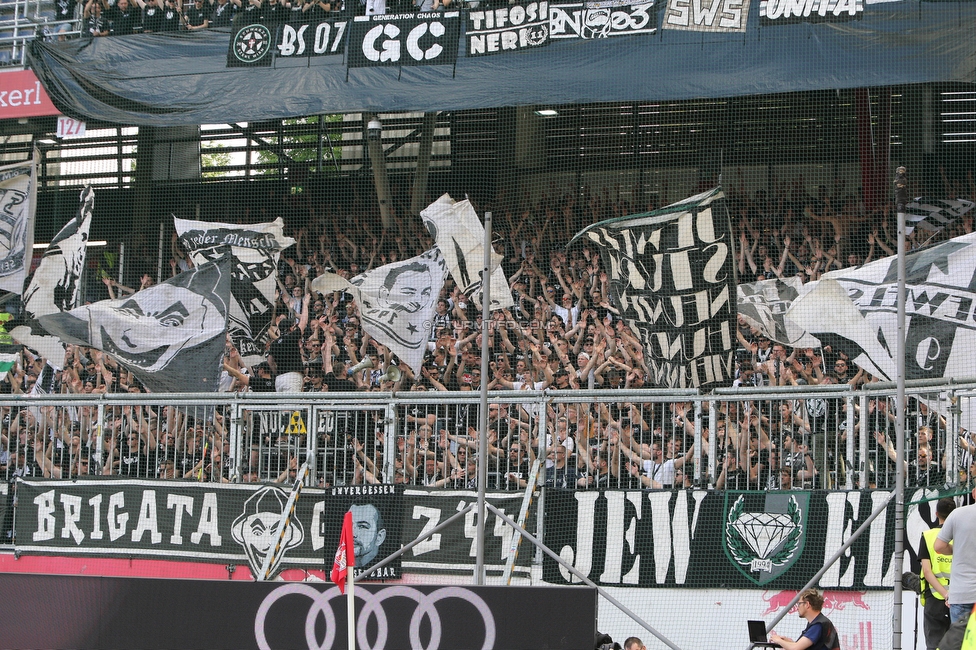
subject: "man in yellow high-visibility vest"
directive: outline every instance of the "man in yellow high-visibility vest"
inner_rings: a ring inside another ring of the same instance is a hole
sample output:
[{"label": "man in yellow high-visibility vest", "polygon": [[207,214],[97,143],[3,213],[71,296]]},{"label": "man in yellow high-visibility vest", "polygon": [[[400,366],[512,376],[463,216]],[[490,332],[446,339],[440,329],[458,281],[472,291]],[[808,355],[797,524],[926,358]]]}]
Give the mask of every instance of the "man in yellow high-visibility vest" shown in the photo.
[{"label": "man in yellow high-visibility vest", "polygon": [[923,617],[926,646],[927,650],[936,650],[941,639],[948,630],[950,625],[949,608],[947,602],[952,556],[936,552],[934,548],[935,541],[947,517],[955,508],[955,501],[949,497],[938,500],[936,511],[939,525],[924,532],[919,551],[923,579],[921,597],[924,613]]}]

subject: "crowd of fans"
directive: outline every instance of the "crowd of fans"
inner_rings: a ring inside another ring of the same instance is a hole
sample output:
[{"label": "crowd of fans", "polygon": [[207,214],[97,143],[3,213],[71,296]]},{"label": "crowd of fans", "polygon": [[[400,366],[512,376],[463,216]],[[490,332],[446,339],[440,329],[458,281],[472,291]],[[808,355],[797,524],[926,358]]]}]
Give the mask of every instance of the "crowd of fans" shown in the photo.
[{"label": "crowd of fans", "polygon": [[[643,389],[649,380],[641,343],[620,318],[609,298],[608,278],[595,249],[564,246],[583,223],[652,208],[612,199],[608,192],[582,196],[546,196],[534,207],[495,206],[495,250],[501,254],[515,305],[492,313],[486,339],[481,336],[481,313],[449,278],[440,290],[423,367],[418,375],[362,329],[356,302],[346,293],[318,294],[310,290],[311,279],[329,270],[346,277],[419,254],[433,244],[418,219],[396,219],[396,230],[381,230],[372,219],[330,218],[330,207],[307,206],[310,216],[292,230],[297,243],[282,254],[268,361],[248,367],[228,340],[220,390],[274,392],[277,342],[288,336],[297,338],[304,392],[410,392],[410,406],[400,403],[395,437],[389,440],[383,412],[345,406],[304,423],[308,432],[288,431],[291,413],[253,412],[244,420],[242,449],[232,454],[223,411],[153,406],[151,397],[130,406],[106,406],[100,422],[95,407],[5,409],[0,434],[0,472],[61,477],[94,474],[209,480],[293,480],[314,436],[313,474],[321,485],[388,481],[429,486],[474,487],[479,443],[477,402],[431,396],[429,403],[416,399],[417,392],[474,391],[481,385],[481,355],[489,356],[489,391],[547,390],[557,398],[527,402],[496,397],[489,406],[487,440],[490,488],[519,490],[535,479],[551,487],[671,488],[696,484],[739,489],[866,487],[890,484],[894,466],[894,404],[888,399],[853,400],[854,422],[844,397],[817,396],[801,399],[766,396],[724,400],[696,415],[695,404],[628,393],[618,401],[558,396],[562,389]],[[741,281],[794,276],[808,281],[831,269],[857,265],[894,251],[889,210],[868,211],[851,196],[803,195],[799,184],[752,195],[730,192]],[[847,385],[853,390],[876,380],[839,349],[790,347],[769,339],[740,318],[735,387]],[[0,387],[8,393],[91,395],[146,391],[130,373],[99,351],[68,345],[60,369],[26,351]],[[950,445],[959,457],[955,467],[968,468],[974,443],[967,432],[952,432],[932,400],[910,399],[907,466],[909,485],[942,485],[957,479],[947,475]],[[173,275],[193,264],[173,240],[171,267]],[[968,216],[937,236],[943,238],[973,230]],[[135,291],[105,277],[105,292],[111,297]],[[848,454],[848,436],[853,436],[854,458]],[[145,274],[140,289],[154,282]],[[695,457],[696,432],[702,453]]]}]

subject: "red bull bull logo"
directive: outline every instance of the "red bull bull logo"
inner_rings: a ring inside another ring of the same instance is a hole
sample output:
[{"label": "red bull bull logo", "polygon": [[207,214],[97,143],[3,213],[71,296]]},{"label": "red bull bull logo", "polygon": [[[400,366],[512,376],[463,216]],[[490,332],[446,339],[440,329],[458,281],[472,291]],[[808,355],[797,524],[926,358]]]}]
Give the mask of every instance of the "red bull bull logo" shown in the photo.
[{"label": "red bull bull logo", "polygon": [[[864,601],[864,592],[852,591],[835,591],[823,591],[824,602],[823,610],[825,614],[835,611],[844,611],[848,605],[870,611],[870,606]],[[761,616],[765,616],[783,609],[795,598],[798,592],[794,590],[784,590],[776,592],[765,592],[762,598],[767,603],[767,607]],[[790,611],[795,611],[795,606]]]}]

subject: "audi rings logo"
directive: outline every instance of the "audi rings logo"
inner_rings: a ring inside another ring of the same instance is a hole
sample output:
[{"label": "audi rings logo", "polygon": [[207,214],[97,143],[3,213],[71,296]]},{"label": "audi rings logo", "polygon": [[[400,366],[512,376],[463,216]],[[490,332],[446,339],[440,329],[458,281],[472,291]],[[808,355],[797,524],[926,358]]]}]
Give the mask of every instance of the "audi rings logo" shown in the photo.
[{"label": "audi rings logo", "polygon": [[[427,594],[413,587],[395,585],[381,588],[374,594],[360,588],[355,591],[355,597],[364,602],[356,624],[356,645],[363,650],[381,650],[386,647],[390,633],[390,627],[384,607],[395,599],[408,599],[417,604],[409,623],[409,648],[419,650],[433,650],[440,647],[443,630],[438,604],[444,601],[463,601],[480,613],[484,626],[484,640],[480,648],[489,649],[494,647],[496,630],[493,614],[485,601],[471,590],[461,587],[440,587]],[[304,624],[305,639],[309,650],[330,650],[336,640],[336,617],[331,604],[334,598],[345,598],[335,586],[322,593],[309,584],[294,583],[282,586],[269,593],[259,607],[255,620],[255,639],[260,650],[272,650],[266,636],[269,616],[275,621],[270,609],[282,598],[292,595],[306,596],[311,602]],[[425,619],[429,622],[430,638],[425,646],[421,639],[421,628]],[[375,618],[376,624],[376,638],[371,644],[367,637],[368,624]],[[316,625],[321,617],[324,621],[324,639],[319,644],[318,637],[322,627]],[[474,630],[466,626],[465,644],[475,644],[470,635]],[[400,646],[402,641],[396,638],[395,645]]]}]

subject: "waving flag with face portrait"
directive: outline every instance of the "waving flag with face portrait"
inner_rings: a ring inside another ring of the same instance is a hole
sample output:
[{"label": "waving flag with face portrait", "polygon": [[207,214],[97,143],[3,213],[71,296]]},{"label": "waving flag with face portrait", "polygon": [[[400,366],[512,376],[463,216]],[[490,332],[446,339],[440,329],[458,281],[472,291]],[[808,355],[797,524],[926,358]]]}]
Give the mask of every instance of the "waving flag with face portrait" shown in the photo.
[{"label": "waving flag with face portrait", "polygon": [[416,257],[386,265],[363,273],[348,281],[336,274],[326,273],[316,278],[311,285],[312,290],[323,294],[338,291],[349,292],[359,305],[362,328],[377,341],[390,348],[397,357],[409,365],[415,374],[419,376],[439,292],[444,282],[445,262],[438,249],[434,248]]},{"label": "waving flag with face portrait", "polygon": [[[482,273],[484,265],[484,248],[485,230],[469,200],[455,201],[446,193],[420,213],[426,227],[434,239],[456,284],[465,295],[471,297],[473,304],[482,307]],[[492,251],[490,293],[490,310],[504,309],[515,305],[501,264],[502,256]]]},{"label": "waving flag with face portrait", "polygon": [[250,365],[264,360],[265,354],[263,347],[271,321],[275,299],[277,266],[282,251],[296,242],[283,234],[283,220],[278,218],[274,222],[244,225],[187,220],[174,217],[174,223],[180,244],[197,265],[217,259],[228,253],[233,256],[234,264],[231,290],[232,296],[229,317],[229,331],[233,342],[243,360]]},{"label": "waving flag with face portrait", "polygon": [[88,185],[81,193],[79,207],[76,215],[64,225],[49,245],[31,279],[23,298],[25,317],[28,323],[14,328],[11,333],[17,341],[34,350],[57,368],[63,363],[64,347],[60,339],[37,330],[31,323],[39,317],[71,309],[76,302],[80,280],[85,264],[88,240],[94,205],[94,190]]},{"label": "waving flag with face portrait", "polygon": [[211,392],[217,390],[221,360],[224,352],[231,287],[232,258],[227,256],[216,261],[203,264],[166,281],[121,299],[103,301],[61,313],[42,316],[38,321],[45,330],[67,342],[96,348],[109,354],[138,378],[152,392]]}]

